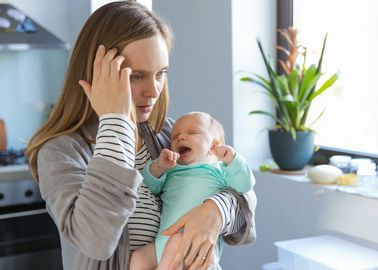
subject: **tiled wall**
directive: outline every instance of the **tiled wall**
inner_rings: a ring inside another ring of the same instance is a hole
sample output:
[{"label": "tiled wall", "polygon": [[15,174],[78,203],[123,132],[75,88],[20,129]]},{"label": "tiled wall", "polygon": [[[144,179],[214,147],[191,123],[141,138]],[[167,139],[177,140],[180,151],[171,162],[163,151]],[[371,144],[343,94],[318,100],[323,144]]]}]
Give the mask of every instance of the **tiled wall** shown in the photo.
[{"label": "tiled wall", "polygon": [[25,143],[36,129],[41,125],[46,118],[50,109],[50,105],[54,103],[61,88],[65,73],[68,54],[68,51],[60,49],[34,49],[23,51],[0,51],[0,118],[4,120],[6,124],[8,148],[14,148],[19,149],[25,147]]}]

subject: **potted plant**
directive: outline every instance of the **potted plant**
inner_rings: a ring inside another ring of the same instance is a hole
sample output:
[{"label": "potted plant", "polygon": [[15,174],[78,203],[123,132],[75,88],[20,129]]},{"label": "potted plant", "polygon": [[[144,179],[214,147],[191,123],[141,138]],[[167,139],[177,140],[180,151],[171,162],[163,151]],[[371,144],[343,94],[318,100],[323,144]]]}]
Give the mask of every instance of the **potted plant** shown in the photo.
[{"label": "potted plant", "polygon": [[[262,45],[261,41],[257,40],[258,46],[268,73],[268,78],[255,74],[250,77],[243,77],[240,81],[249,82],[258,85],[272,100],[275,106],[276,114],[261,110],[255,110],[248,113],[251,115],[265,115],[274,119],[276,124],[273,128],[269,130],[269,143],[271,152],[273,159],[282,170],[301,170],[310,160],[314,151],[314,130],[310,129],[312,125],[307,125],[306,120],[313,100],[334,84],[338,77],[337,73],[332,75],[319,87],[316,86],[320,78],[324,75],[321,71],[322,62],[327,38],[327,34],[323,42],[320,57],[318,63],[306,66],[306,48],[298,43],[298,30],[291,27],[290,28],[278,31],[288,43],[288,49],[277,45],[277,49],[283,52],[286,56],[286,61],[278,60],[284,71],[284,74],[278,74],[274,66],[269,62]],[[299,63],[299,56],[302,56],[302,63]],[[321,113],[316,120],[323,114]]]}]

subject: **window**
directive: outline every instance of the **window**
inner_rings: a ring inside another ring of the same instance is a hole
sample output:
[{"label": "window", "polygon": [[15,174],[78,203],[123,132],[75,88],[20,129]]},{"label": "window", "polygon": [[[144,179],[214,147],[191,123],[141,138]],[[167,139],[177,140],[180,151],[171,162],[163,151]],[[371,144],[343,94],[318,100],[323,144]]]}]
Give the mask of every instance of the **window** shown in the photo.
[{"label": "window", "polygon": [[339,71],[340,75],[339,79],[332,88],[323,93],[324,95],[314,102],[309,117],[309,124],[325,109],[324,115],[312,126],[318,133],[317,143],[323,146],[365,153],[374,157],[378,157],[378,86],[375,80],[378,76],[378,18],[376,14],[378,7],[378,1],[372,0],[353,0],[347,1],[339,0],[297,1],[293,0],[293,26],[300,30],[300,39],[307,49],[307,63],[317,63],[324,35],[328,33],[327,45],[324,57],[322,72],[329,73]]}]

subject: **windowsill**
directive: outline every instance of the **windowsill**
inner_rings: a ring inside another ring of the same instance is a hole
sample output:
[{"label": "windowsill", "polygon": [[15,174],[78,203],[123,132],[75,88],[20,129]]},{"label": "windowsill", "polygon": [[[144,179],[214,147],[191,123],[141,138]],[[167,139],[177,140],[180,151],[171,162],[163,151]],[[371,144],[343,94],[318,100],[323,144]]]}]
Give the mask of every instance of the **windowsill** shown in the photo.
[{"label": "windowsill", "polygon": [[[360,196],[368,198],[378,199],[378,189],[376,188],[377,189],[368,190],[362,189],[358,186],[347,186],[332,184],[328,185],[316,184],[312,182],[311,181],[307,176],[308,175],[290,175],[275,173],[267,171],[268,172],[263,172],[257,169],[252,171],[256,174],[271,174],[278,177],[286,179],[291,181],[303,183],[319,187],[330,190],[332,190],[346,193]],[[377,187],[378,187],[378,182],[377,183]],[[378,177],[377,180],[378,181]]]}]

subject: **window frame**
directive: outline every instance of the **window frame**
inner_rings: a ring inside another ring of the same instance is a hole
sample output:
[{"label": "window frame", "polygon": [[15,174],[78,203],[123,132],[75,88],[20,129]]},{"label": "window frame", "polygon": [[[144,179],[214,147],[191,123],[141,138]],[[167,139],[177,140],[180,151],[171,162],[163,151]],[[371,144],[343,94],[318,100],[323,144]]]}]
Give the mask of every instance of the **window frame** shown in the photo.
[{"label": "window frame", "polygon": [[[334,155],[347,155],[353,158],[369,158],[373,160],[378,164],[378,154],[374,154],[361,152],[345,149],[336,148],[332,147],[320,146],[319,150],[315,152],[311,163],[315,165],[320,164],[329,164],[329,158]],[[283,29],[293,26],[294,11],[293,4],[295,0],[276,0],[277,5],[277,21],[276,30]],[[284,60],[284,54],[280,51],[276,49],[277,56],[276,67],[279,74],[284,73],[278,61],[281,59]],[[279,45],[287,48],[287,44],[283,38],[279,34],[277,30],[277,45]]]}]

